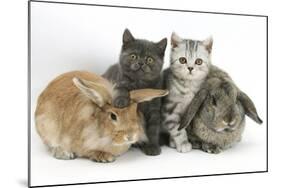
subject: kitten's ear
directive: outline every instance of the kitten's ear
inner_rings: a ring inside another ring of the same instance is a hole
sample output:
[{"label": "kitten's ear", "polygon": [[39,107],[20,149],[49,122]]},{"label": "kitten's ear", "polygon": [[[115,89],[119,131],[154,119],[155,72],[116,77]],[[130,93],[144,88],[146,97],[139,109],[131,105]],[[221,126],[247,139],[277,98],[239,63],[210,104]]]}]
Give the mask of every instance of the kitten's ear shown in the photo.
[{"label": "kitten's ear", "polygon": [[159,47],[164,54],[167,44],[167,38],[165,38],[163,39],[157,43],[156,44],[158,47],[158,49]]},{"label": "kitten's ear", "polygon": [[173,48],[176,48],[180,42],[182,42],[183,39],[178,36],[174,31],[171,36],[171,44]]},{"label": "kitten's ear", "polygon": [[213,39],[211,35],[210,37],[209,37],[203,41],[203,44],[208,52],[211,53],[213,44]]},{"label": "kitten's ear", "polygon": [[129,30],[126,28],[123,34],[123,44],[127,44],[126,43],[134,41],[135,39]]}]

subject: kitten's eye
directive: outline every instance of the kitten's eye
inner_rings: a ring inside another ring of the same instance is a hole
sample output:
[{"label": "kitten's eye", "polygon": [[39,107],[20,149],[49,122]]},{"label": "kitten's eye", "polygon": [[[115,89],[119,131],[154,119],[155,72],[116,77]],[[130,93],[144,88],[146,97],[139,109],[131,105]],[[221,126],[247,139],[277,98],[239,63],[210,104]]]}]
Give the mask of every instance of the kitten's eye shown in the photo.
[{"label": "kitten's eye", "polygon": [[183,64],[187,63],[187,61],[185,57],[180,57],[179,60],[180,63]]},{"label": "kitten's eye", "polygon": [[133,61],[134,60],[138,57],[134,54],[131,54],[130,57]]},{"label": "kitten's eye", "polygon": [[197,58],[195,61],[195,64],[200,65],[204,62],[203,61],[201,58]]},{"label": "kitten's eye", "polygon": [[110,114],[111,120],[116,121],[117,119],[117,118],[116,114],[115,114],[111,112]]},{"label": "kitten's eye", "polygon": [[147,58],[147,63],[150,64],[154,63],[154,59],[150,57]]}]

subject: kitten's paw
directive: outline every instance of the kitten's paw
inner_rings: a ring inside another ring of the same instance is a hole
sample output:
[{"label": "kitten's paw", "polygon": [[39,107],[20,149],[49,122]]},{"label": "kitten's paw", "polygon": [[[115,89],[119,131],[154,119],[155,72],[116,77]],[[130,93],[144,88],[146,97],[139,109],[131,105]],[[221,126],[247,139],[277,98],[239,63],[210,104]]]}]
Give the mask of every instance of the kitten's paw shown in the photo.
[{"label": "kitten's paw", "polygon": [[191,151],[192,147],[191,143],[190,143],[187,141],[183,141],[182,143],[176,146],[177,151],[181,153],[186,153],[190,151]]},{"label": "kitten's paw", "polygon": [[121,97],[117,97],[114,101],[113,103],[114,107],[121,108],[123,108],[129,106],[130,101],[128,97],[124,97],[120,96]]},{"label": "kitten's paw", "polygon": [[220,147],[210,144],[203,144],[202,146],[202,150],[205,152],[212,154],[218,154],[222,152],[222,149]]},{"label": "kitten's paw", "polygon": [[115,161],[115,156],[112,155],[112,154],[104,152],[98,151],[96,151],[90,159],[96,162],[106,163]]},{"label": "kitten's paw", "polygon": [[161,153],[161,149],[159,145],[149,144],[142,144],[144,145],[140,145],[142,146],[140,147],[143,152],[147,155],[155,156],[160,154]]},{"label": "kitten's paw", "polygon": [[51,147],[51,152],[54,157],[58,159],[67,160],[75,159],[76,157],[74,153],[73,152],[69,152],[64,150],[60,147],[53,147],[52,149]]},{"label": "kitten's paw", "polygon": [[172,148],[176,148],[176,145],[174,140],[172,139],[170,139],[169,144],[170,147]]}]

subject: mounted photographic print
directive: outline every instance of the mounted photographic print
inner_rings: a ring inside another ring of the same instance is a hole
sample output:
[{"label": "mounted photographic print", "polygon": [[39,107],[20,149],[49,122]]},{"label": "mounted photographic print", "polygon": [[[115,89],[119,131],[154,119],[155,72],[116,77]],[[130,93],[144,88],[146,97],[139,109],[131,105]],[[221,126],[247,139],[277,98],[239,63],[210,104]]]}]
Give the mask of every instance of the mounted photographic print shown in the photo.
[{"label": "mounted photographic print", "polygon": [[267,133],[267,93],[267,16],[153,8],[86,4],[59,2],[29,1],[29,123],[28,127],[29,143],[29,187],[146,180],[206,176],[214,175],[268,172]]}]

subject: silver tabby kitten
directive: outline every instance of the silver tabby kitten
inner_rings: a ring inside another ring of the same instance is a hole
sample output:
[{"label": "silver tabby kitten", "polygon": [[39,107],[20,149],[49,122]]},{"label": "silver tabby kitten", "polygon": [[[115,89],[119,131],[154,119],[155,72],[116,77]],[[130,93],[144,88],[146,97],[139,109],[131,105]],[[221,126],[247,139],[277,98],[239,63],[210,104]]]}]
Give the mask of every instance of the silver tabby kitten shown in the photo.
[{"label": "silver tabby kitten", "polygon": [[162,125],[165,130],[169,132],[170,136],[170,146],[176,148],[178,152],[186,152],[190,151],[192,147],[188,140],[186,132],[184,129],[178,131],[179,126],[181,119],[181,117],[193,98],[200,88],[201,85],[204,81],[208,73],[211,66],[211,59],[212,39],[211,37],[203,41],[184,39],[173,33],[171,37],[171,45],[172,43],[170,62],[170,67],[164,71],[164,87],[169,90],[169,94],[163,100],[162,113]]}]

